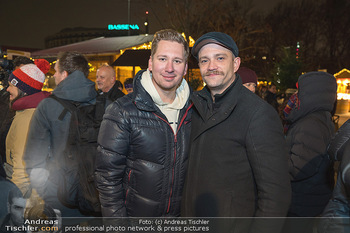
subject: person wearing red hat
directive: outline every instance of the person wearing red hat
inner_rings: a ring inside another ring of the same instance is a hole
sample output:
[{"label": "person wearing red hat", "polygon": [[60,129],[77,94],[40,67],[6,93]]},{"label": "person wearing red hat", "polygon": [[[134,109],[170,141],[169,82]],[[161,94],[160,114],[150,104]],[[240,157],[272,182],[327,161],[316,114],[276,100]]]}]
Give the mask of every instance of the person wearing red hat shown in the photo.
[{"label": "person wearing red hat", "polygon": [[45,79],[45,75],[50,67],[48,61],[41,59],[40,61],[36,61],[36,64],[26,64],[15,70],[13,72],[9,77],[9,86],[7,89],[10,95],[11,107],[16,113],[6,138],[6,160],[5,167],[7,178],[17,185],[20,189],[25,197],[31,196],[31,191],[29,179],[25,169],[25,164],[23,160],[23,154],[27,137],[27,134],[32,116],[38,104],[51,93],[45,91],[41,91]]},{"label": "person wearing red hat", "polygon": [[248,89],[254,93],[255,93],[257,85],[257,82],[258,78],[255,72],[252,70],[246,67],[240,67],[237,72],[239,75],[241,77],[243,86],[244,86]]},{"label": "person wearing red hat", "polygon": [[[6,90],[7,88],[7,84],[5,88],[1,90],[0,99],[0,110],[1,108],[0,115],[0,176],[4,178],[6,178],[6,173],[3,165],[6,161],[6,137],[10,127],[15,114],[15,111],[10,108],[10,105],[9,94]],[[13,60],[13,64],[15,68],[15,69],[19,68],[24,65],[29,64],[34,64],[33,60],[27,57],[23,56],[18,56]],[[8,82],[8,79],[5,80],[7,81],[3,80],[4,82]]]}]

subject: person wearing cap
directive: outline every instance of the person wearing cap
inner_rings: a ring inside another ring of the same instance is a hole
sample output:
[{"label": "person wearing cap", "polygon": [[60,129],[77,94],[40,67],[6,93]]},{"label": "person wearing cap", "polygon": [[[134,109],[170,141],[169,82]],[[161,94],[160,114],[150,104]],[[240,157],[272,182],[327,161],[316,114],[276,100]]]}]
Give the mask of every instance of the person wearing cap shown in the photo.
[{"label": "person wearing cap", "polygon": [[[36,189],[40,197],[49,205],[53,208],[61,211],[63,217],[80,217],[85,215],[80,213],[78,209],[74,209],[63,205],[59,200],[57,195],[58,187],[62,171],[65,164],[65,157],[64,151],[66,147],[68,137],[71,118],[69,111],[63,118],[59,118],[64,108],[58,101],[52,98],[47,98],[40,102],[33,115],[30,125],[23,157],[26,164],[26,171],[29,176],[32,187]],[[95,88],[95,83],[87,78],[89,73],[89,67],[88,62],[84,56],[76,52],[63,52],[58,54],[57,60],[54,67],[55,71],[54,77],[56,86],[52,93],[57,97],[67,100],[76,102],[83,105],[94,104],[96,103],[97,92]]]},{"label": "person wearing cap", "polygon": [[[192,54],[198,61],[201,74],[206,85],[201,91],[193,93],[192,99],[194,106],[192,117],[191,146],[188,168],[182,203],[182,217],[281,217],[286,216],[290,201],[291,191],[287,159],[288,153],[284,139],[282,126],[278,116],[271,106],[243,86],[241,78],[236,73],[239,68],[241,60],[238,56],[238,49],[236,43],[229,35],[218,32],[209,32],[198,39],[192,49]],[[258,224],[252,224],[251,229],[259,232]]]},{"label": "person wearing cap", "polygon": [[[19,187],[25,197],[30,197],[32,192],[28,176],[25,169],[25,163],[23,160],[23,155],[28,132],[31,119],[36,108],[41,101],[51,94],[49,92],[41,91],[45,78],[45,73],[47,73],[50,67],[49,62],[43,59],[34,61],[43,69],[39,69],[37,65],[31,64],[24,65],[14,71],[9,77],[9,86],[7,89],[10,95],[11,107],[16,113],[6,138],[6,161],[5,165],[7,178]],[[46,63],[43,65],[39,65],[41,63]]]},{"label": "person wearing cap", "polygon": [[257,82],[258,78],[255,72],[252,70],[246,67],[240,67],[237,72],[239,75],[241,77],[243,86],[244,86],[248,89],[254,93],[256,92]]}]

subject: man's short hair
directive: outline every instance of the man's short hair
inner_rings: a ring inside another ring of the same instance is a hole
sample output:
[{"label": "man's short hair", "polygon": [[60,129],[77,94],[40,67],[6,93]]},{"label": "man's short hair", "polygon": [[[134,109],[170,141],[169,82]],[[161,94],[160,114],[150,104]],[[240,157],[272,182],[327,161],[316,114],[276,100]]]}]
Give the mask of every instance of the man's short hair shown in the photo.
[{"label": "man's short hair", "polygon": [[108,70],[112,72],[112,76],[115,77],[116,77],[116,73],[114,68],[112,66],[105,64],[101,65],[98,69],[100,69],[104,67],[108,69]]},{"label": "man's short hair", "polygon": [[187,42],[183,36],[178,32],[172,29],[166,29],[156,32],[152,41],[151,56],[153,57],[157,50],[158,44],[160,41],[164,40],[173,42],[177,42],[183,45],[184,46],[185,58],[186,62],[188,60],[189,52],[189,46]]},{"label": "man's short hair", "polygon": [[21,65],[32,64],[34,64],[34,61],[27,57],[23,56],[19,56],[17,57],[13,60],[13,63],[16,68],[17,67]]},{"label": "man's short hair", "polygon": [[82,55],[76,52],[61,52],[60,54],[59,52],[57,59],[59,60],[59,64],[58,69],[59,67],[59,71],[61,74],[64,70],[65,71],[69,74],[68,75],[72,74],[74,71],[78,70],[84,73],[85,76],[88,77],[89,71],[89,67],[87,59]]},{"label": "man's short hair", "polygon": [[11,189],[8,194],[8,202],[11,206],[13,203],[13,199],[16,198],[24,198],[22,193],[18,187],[15,187]]}]

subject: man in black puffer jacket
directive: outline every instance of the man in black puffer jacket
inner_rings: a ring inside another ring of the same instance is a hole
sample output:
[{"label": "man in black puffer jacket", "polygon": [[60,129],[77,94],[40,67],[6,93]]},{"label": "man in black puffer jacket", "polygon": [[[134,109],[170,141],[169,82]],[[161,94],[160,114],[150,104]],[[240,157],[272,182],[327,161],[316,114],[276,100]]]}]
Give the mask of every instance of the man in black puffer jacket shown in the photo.
[{"label": "man in black puffer jacket", "polygon": [[180,203],[187,165],[187,158],[189,149],[190,123],[190,113],[191,106],[189,102],[190,89],[183,77],[186,73],[189,50],[187,43],[181,34],[172,30],[163,30],[156,33],[152,43],[152,49],[148,69],[140,71],[134,79],[134,92],[117,100],[108,106],[101,126],[98,140],[99,146],[99,155],[97,156],[95,177],[100,195],[103,217],[139,217],[180,216]]}]

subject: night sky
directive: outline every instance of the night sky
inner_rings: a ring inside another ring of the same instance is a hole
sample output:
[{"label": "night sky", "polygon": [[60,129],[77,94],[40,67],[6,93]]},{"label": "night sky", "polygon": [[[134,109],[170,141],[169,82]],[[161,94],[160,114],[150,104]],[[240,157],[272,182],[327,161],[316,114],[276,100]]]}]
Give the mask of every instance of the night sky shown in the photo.
[{"label": "night sky", "polygon": [[[0,45],[5,46],[10,46],[34,48],[44,49],[44,43],[45,37],[55,34],[65,28],[79,27],[96,28],[107,28],[108,24],[128,24],[128,0],[26,0],[0,0]],[[149,10],[149,31],[151,34],[158,30],[169,26],[169,22],[163,7],[164,0],[130,0],[131,10],[131,24],[138,24],[141,29],[145,20],[145,11]],[[272,8],[277,2],[286,0],[253,0],[254,6],[258,9],[267,10]],[[153,2],[152,7],[148,6],[150,1]]]}]

